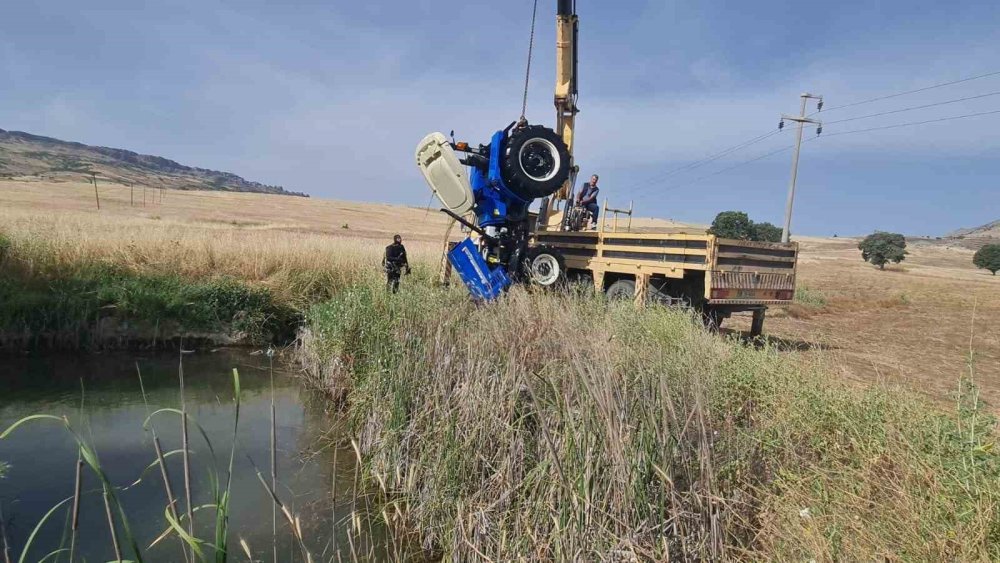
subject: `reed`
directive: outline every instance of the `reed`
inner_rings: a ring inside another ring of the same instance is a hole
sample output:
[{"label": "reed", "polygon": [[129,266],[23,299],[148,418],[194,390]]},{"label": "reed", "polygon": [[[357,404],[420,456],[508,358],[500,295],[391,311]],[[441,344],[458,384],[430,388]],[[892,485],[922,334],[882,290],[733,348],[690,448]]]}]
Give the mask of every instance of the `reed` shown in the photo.
[{"label": "reed", "polygon": [[[147,425],[143,426],[150,431],[156,457],[156,463],[160,469],[160,473],[164,488],[164,492],[168,502],[167,509],[175,520],[178,519],[177,506],[178,502],[174,494],[169,475],[169,471],[165,459],[159,438],[156,433],[155,426],[151,422]],[[136,362],[136,371],[142,397],[146,411],[147,421],[151,416],[151,414],[140,369],[138,362]],[[183,556],[186,563],[190,563],[191,560],[187,549],[182,539],[178,539],[181,543]]]},{"label": "reed", "polygon": [[[273,357],[274,353],[273,349],[269,347],[266,353],[269,361],[270,391],[270,414],[269,437],[269,448],[271,491],[277,491],[277,470],[276,453],[277,449],[276,428],[276,416],[274,386]],[[278,561],[277,546],[277,508],[280,503],[276,502],[272,504],[272,533],[273,561]]]},{"label": "reed", "polygon": [[[552,295],[516,289],[497,303],[474,307],[463,293],[411,287],[406,297],[388,295],[377,284],[359,284],[309,311],[298,354],[311,382],[341,405],[356,441],[360,490],[384,491],[381,508],[399,508],[401,518],[380,517],[430,551],[452,560],[556,560],[779,559],[870,560],[884,557],[921,560],[996,559],[1000,551],[1000,469],[995,422],[964,377],[957,410],[948,413],[903,390],[881,386],[861,389],[834,382],[822,357],[810,362],[763,344],[760,350],[707,333],[690,314],[659,308],[637,310],[580,294]],[[365,556],[349,538],[352,559]]]},{"label": "reed", "polygon": [[[183,474],[184,480],[184,490],[186,505],[187,527],[188,536],[194,539],[194,513],[193,509],[190,461],[190,448],[188,430],[188,417],[186,407],[184,383],[183,358],[183,346],[179,353],[178,370],[180,400],[181,410],[180,408]],[[196,559],[196,546],[193,541],[189,541],[190,549],[190,559]]]},{"label": "reed", "polygon": [[4,558],[4,563],[11,563],[10,554],[10,548],[6,531],[6,522],[4,516],[2,503],[0,503],[0,542],[2,542],[2,551]]},{"label": "reed", "polygon": [[[63,426],[76,441],[79,453],[73,495],[56,504],[38,521],[21,550],[19,562],[28,561],[39,530],[68,503],[67,522],[71,529],[71,543],[69,548],[59,548],[45,555],[41,560],[49,560],[68,552],[70,562],[77,560],[75,542],[80,516],[82,469],[85,464],[99,480],[109,532],[109,544],[117,560],[124,560],[123,545],[132,551],[131,560],[139,562],[143,561],[143,551],[136,542],[130,528],[128,517],[118,498],[120,492],[140,483],[147,472],[155,466],[159,467],[167,502],[163,513],[168,528],[148,547],[151,548],[171,535],[176,535],[182,543],[182,553],[190,562],[213,560],[217,563],[228,561],[229,516],[238,432],[240,420],[241,390],[238,371],[234,369],[232,375],[234,397],[232,445],[227,466],[223,475],[219,476],[213,447],[205,431],[187,412],[186,403],[182,397],[180,409],[165,408],[150,413],[146,403],[147,417],[142,426],[153,436],[155,459],[135,482],[125,488],[112,485],[101,465],[96,451],[71,424],[67,418],[43,414],[27,416],[15,422],[0,434],[0,442],[23,425],[46,421],[55,422]],[[209,474],[211,503],[195,507],[192,501],[191,465],[189,459],[184,459],[186,513],[181,516],[177,510],[178,500],[174,497],[165,458],[176,453],[187,454],[190,449],[187,427],[190,423],[204,439],[213,461]],[[167,413],[174,414],[181,419],[182,449],[164,453],[152,421],[158,415]],[[215,534],[211,542],[194,536],[193,513],[206,509],[215,510]],[[183,359],[178,364],[178,384],[183,398],[184,380]],[[144,386],[137,365],[137,373],[144,402],[146,398]],[[301,523],[295,520],[296,529],[301,535]],[[206,554],[205,545],[213,550]],[[240,545],[247,549],[244,541]]]}]

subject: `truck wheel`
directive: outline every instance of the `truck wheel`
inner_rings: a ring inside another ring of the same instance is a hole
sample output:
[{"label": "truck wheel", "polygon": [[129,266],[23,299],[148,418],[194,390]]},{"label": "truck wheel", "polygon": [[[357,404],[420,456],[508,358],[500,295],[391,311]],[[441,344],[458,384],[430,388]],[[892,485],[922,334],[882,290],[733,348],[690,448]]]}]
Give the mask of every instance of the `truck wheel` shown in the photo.
[{"label": "truck wheel", "polygon": [[607,298],[612,301],[625,300],[632,300],[635,295],[635,281],[630,279],[620,279],[611,284],[606,291]]},{"label": "truck wheel", "polygon": [[504,149],[504,156],[501,170],[503,179],[509,189],[524,200],[531,200],[551,195],[565,183],[570,174],[570,158],[566,145],[560,136],[553,130],[539,125],[531,125],[513,130]]},{"label": "truck wheel", "polygon": [[531,247],[526,253],[525,268],[528,278],[532,284],[544,287],[553,287],[565,279],[566,273],[565,264],[562,254],[556,250],[545,246]]}]

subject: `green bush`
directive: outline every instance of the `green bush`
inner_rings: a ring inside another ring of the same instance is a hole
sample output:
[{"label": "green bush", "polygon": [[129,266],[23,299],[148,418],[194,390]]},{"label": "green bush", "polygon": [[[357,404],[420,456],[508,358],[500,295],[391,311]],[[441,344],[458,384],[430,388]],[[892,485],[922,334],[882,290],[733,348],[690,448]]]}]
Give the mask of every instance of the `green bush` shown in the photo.
[{"label": "green bush", "polygon": [[767,221],[762,223],[754,223],[753,228],[753,236],[751,240],[770,242],[781,242],[782,228],[776,226]]},{"label": "green bush", "polygon": [[750,219],[745,212],[737,211],[725,211],[719,213],[714,220],[708,232],[722,238],[770,242],[781,242],[782,229],[768,222],[756,223]]},{"label": "green bush", "polygon": [[876,231],[876,232],[868,236],[859,243],[858,247],[862,252],[862,259],[883,269],[888,262],[899,263],[904,260],[907,253],[905,237],[901,234]]},{"label": "green bush", "polygon": [[754,236],[753,223],[745,212],[735,211],[725,211],[719,213],[714,219],[708,233],[724,238],[743,240],[749,240]]},{"label": "green bush", "polygon": [[[973,258],[973,263],[977,268],[989,270],[994,276],[1000,269],[1000,244],[987,244],[980,248],[975,254]],[[0,248],[0,253],[2,253],[2,248]]]},{"label": "green bush", "polygon": [[817,290],[812,289],[807,286],[799,284],[796,288],[794,297],[794,301],[801,304],[813,307],[822,307],[826,305],[826,298],[824,294]]},{"label": "green bush", "polygon": [[0,232],[0,267],[2,267],[4,263],[5,259],[7,255],[10,251],[12,244],[9,238],[2,232]]}]

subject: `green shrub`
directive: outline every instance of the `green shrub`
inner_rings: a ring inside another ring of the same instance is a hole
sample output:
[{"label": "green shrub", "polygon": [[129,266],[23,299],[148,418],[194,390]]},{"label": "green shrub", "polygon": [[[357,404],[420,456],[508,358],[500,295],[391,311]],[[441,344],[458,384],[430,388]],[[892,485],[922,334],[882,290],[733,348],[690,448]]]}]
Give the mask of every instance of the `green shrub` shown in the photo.
[{"label": "green shrub", "polygon": [[756,223],[750,219],[745,212],[737,211],[725,211],[719,213],[714,220],[708,232],[722,238],[770,242],[781,242],[782,229],[768,222]]},{"label": "green shrub", "polygon": [[7,255],[10,251],[12,244],[11,240],[2,232],[0,232],[0,267],[2,267],[4,263],[5,259]]},{"label": "green shrub", "polygon": [[[987,244],[980,248],[975,254],[973,258],[973,263],[977,268],[989,270],[992,275],[996,275],[996,271],[1000,271],[1000,244]],[[2,240],[0,240],[0,255],[2,255]]]},{"label": "green shrub", "polygon": [[767,242],[781,242],[782,228],[772,224],[769,222],[764,222],[762,223],[754,223],[752,240]]},{"label": "green shrub", "polygon": [[810,288],[804,285],[798,285],[795,290],[794,301],[801,304],[817,308],[825,306],[827,302],[825,295],[821,292]]},{"label": "green shrub", "polygon": [[876,231],[864,239],[858,244],[858,249],[862,251],[862,259],[883,269],[888,262],[899,263],[904,260],[907,253],[905,237],[901,234]]},{"label": "green shrub", "polygon": [[754,234],[753,227],[753,223],[745,212],[735,211],[725,211],[719,213],[714,219],[708,233],[724,238],[743,240],[750,240]]}]

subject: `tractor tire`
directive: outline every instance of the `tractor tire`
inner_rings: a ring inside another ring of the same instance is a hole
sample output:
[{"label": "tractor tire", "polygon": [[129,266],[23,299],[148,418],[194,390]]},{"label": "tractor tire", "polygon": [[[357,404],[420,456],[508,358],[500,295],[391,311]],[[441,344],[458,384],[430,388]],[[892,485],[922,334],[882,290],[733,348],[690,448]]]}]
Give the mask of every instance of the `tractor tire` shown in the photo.
[{"label": "tractor tire", "polygon": [[636,287],[635,281],[630,279],[619,279],[611,284],[606,291],[607,298],[611,301],[630,300],[634,299]]},{"label": "tractor tire", "polygon": [[525,278],[533,285],[547,288],[556,287],[566,279],[566,271],[564,259],[560,252],[552,248],[544,246],[538,246],[527,249],[525,262]]},{"label": "tractor tire", "polygon": [[570,157],[565,142],[554,130],[538,125],[530,125],[512,131],[503,150],[503,160],[501,168],[502,178],[509,189],[516,195],[527,201],[549,196],[563,186],[570,174]]}]

